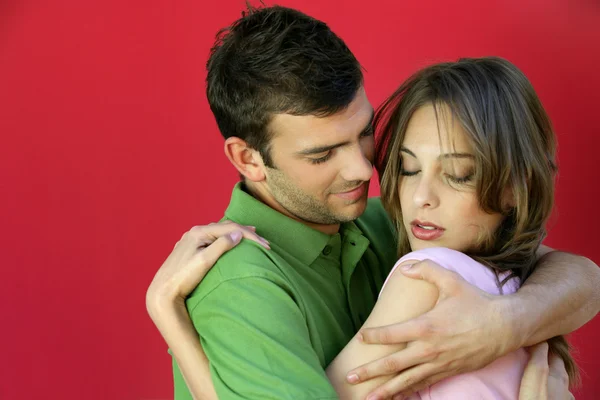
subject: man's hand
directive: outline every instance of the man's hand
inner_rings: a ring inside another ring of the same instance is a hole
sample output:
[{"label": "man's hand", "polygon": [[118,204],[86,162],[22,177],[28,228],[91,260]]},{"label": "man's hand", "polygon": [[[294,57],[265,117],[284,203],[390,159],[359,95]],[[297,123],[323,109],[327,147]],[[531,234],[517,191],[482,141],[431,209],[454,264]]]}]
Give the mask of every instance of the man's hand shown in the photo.
[{"label": "man's hand", "polygon": [[238,244],[243,237],[254,241],[269,249],[268,242],[256,234],[254,227],[242,226],[232,222],[228,221],[204,226],[196,226],[184,234],[176,244],[173,250],[157,272],[146,293],[146,306],[153,321],[164,305],[171,306],[175,303],[184,304],[185,299],[201,281],[220,256]]},{"label": "man's hand", "polygon": [[507,318],[502,296],[493,296],[471,285],[456,273],[445,269],[430,260],[426,260],[415,264],[410,269],[401,271],[406,276],[417,279],[423,279],[435,285],[440,293],[437,304],[431,311],[409,321],[393,325],[361,330],[362,339],[365,343],[378,344],[395,344],[406,343],[407,347],[399,352],[364,365],[348,373],[348,377],[357,374],[358,380],[354,378],[351,383],[356,383],[384,375],[398,375],[371,393],[377,398],[388,398],[395,394],[394,399],[411,394],[448,377],[482,368],[498,358],[519,347],[521,343],[515,343]]}]

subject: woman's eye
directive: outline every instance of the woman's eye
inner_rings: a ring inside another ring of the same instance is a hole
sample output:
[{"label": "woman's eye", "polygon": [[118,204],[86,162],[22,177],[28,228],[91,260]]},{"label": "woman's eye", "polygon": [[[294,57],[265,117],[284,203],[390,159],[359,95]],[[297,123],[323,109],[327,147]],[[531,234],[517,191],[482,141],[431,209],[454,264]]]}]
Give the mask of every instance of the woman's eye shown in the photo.
[{"label": "woman's eye", "polygon": [[471,181],[472,181],[474,173],[469,174],[461,177],[457,177],[452,175],[446,174],[447,179],[454,183],[461,184],[467,183]]},{"label": "woman's eye", "polygon": [[420,171],[421,170],[413,171],[401,170],[400,173],[400,175],[405,176],[412,176],[417,175]]}]

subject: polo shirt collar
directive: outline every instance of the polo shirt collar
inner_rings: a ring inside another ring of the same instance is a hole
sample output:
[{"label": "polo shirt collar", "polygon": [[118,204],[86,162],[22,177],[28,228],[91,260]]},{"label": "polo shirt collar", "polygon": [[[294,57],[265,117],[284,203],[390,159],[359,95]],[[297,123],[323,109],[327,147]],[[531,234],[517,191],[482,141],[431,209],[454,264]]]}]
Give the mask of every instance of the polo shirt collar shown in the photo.
[{"label": "polo shirt collar", "polygon": [[307,265],[312,264],[319,256],[324,248],[330,242],[331,236],[314,229],[275,210],[253,197],[243,189],[243,183],[239,182],[235,186],[232,193],[230,203],[225,213],[225,218],[243,225],[256,226],[258,234],[270,242],[272,249],[276,245]]}]

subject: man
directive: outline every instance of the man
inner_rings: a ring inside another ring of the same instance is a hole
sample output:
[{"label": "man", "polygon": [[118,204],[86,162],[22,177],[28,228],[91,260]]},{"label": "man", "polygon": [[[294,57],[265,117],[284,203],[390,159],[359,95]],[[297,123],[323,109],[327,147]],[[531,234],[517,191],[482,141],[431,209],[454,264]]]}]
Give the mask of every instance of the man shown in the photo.
[{"label": "man", "polygon": [[[242,225],[251,225],[270,242],[270,251],[250,241],[244,241],[221,257],[187,301],[187,308],[208,358],[215,390],[220,399],[333,399],[338,398],[323,370],[360,328],[373,307],[382,284],[396,260],[396,237],[392,226],[378,199],[366,200],[375,150],[371,125],[373,109],[365,93],[360,65],[344,43],[323,23],[294,10],[278,7],[251,10],[220,35],[208,61],[207,96],[225,142],[225,154],[243,178],[235,188],[224,218]],[[381,397],[408,390],[415,390],[445,377],[481,367],[508,352],[577,329],[595,315],[599,307],[598,297],[592,298],[595,286],[600,283],[598,268],[586,259],[546,250],[538,269],[516,295],[491,298],[453,275],[427,264],[415,266],[410,274],[432,281],[440,290],[441,300],[432,311],[413,321],[386,328],[361,332],[365,341],[387,343],[410,342],[405,350],[349,373],[348,381],[357,382],[382,374],[399,374],[376,392]],[[190,398],[187,388],[174,362],[176,399]]]}]

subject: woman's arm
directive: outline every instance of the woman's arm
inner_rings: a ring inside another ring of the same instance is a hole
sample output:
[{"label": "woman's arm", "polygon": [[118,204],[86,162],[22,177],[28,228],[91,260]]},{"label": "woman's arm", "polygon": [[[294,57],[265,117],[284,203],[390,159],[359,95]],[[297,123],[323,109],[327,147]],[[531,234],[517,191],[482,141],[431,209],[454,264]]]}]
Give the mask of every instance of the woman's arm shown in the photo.
[{"label": "woman's arm", "polygon": [[176,361],[185,382],[194,400],[218,400],[217,395],[210,374],[209,363],[199,341],[198,335],[189,317],[185,304],[181,303],[176,304],[166,301],[164,305],[155,307],[152,312],[154,322],[170,349]]},{"label": "woman's arm", "polygon": [[440,298],[433,310],[419,317],[406,322],[361,330],[365,343],[376,344],[409,343],[409,347],[434,348],[435,357],[410,357],[405,349],[349,371],[348,375],[357,374],[360,382],[380,376],[393,374],[397,375],[373,393],[410,393],[453,375],[482,368],[494,360],[520,347],[573,331],[593,318],[600,308],[600,293],[594,290],[600,285],[600,269],[588,259],[566,253],[552,251],[539,260],[539,266],[516,294],[505,296],[492,296],[469,284],[458,275],[432,262],[421,262],[402,274],[409,277],[428,281],[436,285],[440,293]]},{"label": "woman's arm", "polygon": [[[386,325],[405,321],[418,316],[432,309],[438,298],[438,291],[436,286],[426,281],[407,278],[399,272],[394,271],[390,276],[371,314],[363,326],[363,328]],[[327,368],[327,375],[341,399],[364,399],[375,388],[383,384],[393,377],[393,375],[382,376],[356,385],[349,385],[346,379],[347,371],[353,368],[396,352],[405,348],[406,344],[388,345],[369,345],[362,343],[356,335]],[[416,260],[406,260],[397,267],[413,264]]]},{"label": "woman's arm", "polygon": [[185,233],[156,274],[146,293],[146,304],[148,313],[171,350],[190,392],[195,400],[216,400],[217,396],[210,375],[208,360],[201,346],[198,335],[189,317],[184,301],[199,283],[221,255],[238,244],[243,237],[253,240],[269,249],[268,242],[256,234],[252,227],[246,227],[230,222],[195,227]]}]

